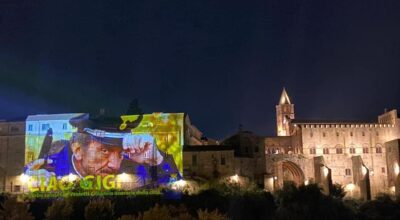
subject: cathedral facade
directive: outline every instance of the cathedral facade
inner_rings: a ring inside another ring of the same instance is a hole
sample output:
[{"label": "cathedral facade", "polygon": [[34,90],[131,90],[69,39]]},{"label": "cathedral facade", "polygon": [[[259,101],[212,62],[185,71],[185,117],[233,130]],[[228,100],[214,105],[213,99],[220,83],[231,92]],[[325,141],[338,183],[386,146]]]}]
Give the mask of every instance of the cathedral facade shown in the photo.
[{"label": "cathedral facade", "polygon": [[399,194],[399,153],[400,121],[396,110],[386,111],[377,117],[376,122],[316,120],[301,120],[295,118],[294,106],[284,88],[276,109],[277,136],[264,138],[263,146],[265,150],[266,160],[266,172],[264,183],[266,189],[272,191],[280,188],[287,182],[291,182],[297,185],[314,183],[318,183],[327,194],[332,188],[333,184],[337,183],[345,187],[348,196],[370,199],[381,193]]}]

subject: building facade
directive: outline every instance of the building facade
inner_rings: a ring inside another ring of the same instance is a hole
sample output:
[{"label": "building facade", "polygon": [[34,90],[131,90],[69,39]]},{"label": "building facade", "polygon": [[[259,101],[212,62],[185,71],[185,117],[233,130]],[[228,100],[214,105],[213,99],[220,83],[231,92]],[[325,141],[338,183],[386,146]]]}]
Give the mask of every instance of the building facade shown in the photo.
[{"label": "building facade", "polygon": [[264,141],[266,160],[266,175],[264,180],[266,189],[272,190],[282,187],[285,182],[293,182],[297,184],[319,183],[328,194],[331,186],[336,183],[341,184],[348,191],[348,195],[368,199],[372,198],[379,193],[398,193],[399,188],[395,186],[398,181],[399,144],[396,140],[400,138],[400,121],[395,110],[385,112],[377,117],[375,122],[315,120],[299,120],[295,118],[294,106],[290,101],[288,94],[283,90],[279,103],[276,107],[277,113],[277,137],[266,137]]}]

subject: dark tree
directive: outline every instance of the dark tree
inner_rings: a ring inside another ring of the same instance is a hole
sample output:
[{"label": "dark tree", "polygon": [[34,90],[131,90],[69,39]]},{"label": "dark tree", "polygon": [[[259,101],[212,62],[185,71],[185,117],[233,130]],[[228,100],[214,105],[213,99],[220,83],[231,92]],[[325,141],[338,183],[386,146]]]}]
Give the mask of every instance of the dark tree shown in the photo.
[{"label": "dark tree", "polygon": [[127,115],[138,115],[143,114],[143,112],[139,105],[139,103],[138,98],[137,100],[136,98],[132,100],[129,104],[128,108],[126,112]]}]

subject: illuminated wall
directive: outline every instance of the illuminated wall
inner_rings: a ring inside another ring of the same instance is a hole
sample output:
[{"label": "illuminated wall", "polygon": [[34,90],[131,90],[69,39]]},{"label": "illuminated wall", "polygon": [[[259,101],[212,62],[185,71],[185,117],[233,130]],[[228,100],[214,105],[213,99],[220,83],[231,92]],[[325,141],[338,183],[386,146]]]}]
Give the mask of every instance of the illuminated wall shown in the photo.
[{"label": "illuminated wall", "polygon": [[89,120],[89,114],[69,114],[39,115],[29,116],[26,121],[25,158],[24,178],[29,191],[52,191],[67,190],[73,187],[74,180],[81,180],[79,188],[83,190],[134,189],[149,184],[162,184],[181,177],[183,172],[182,155],[182,149],[184,142],[184,113],[154,113],[142,115],[125,115],[120,117],[120,122],[114,123],[119,125],[114,127]]}]

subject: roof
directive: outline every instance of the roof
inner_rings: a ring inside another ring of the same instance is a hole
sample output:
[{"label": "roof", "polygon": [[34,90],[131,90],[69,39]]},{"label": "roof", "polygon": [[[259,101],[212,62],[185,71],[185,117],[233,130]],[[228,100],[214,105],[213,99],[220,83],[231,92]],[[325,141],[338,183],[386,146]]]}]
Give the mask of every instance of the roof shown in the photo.
[{"label": "roof", "polygon": [[190,152],[207,151],[234,151],[234,149],[232,146],[222,145],[186,145],[188,146],[184,146],[183,149],[184,152]]},{"label": "roof", "polygon": [[311,119],[295,119],[290,122],[293,124],[372,124],[370,123],[374,124],[378,123],[377,121],[359,120],[337,120]]},{"label": "roof", "polygon": [[279,104],[281,105],[284,104],[291,104],[289,97],[284,87],[280,98]]}]

